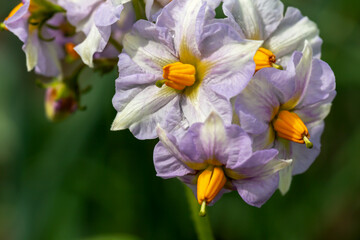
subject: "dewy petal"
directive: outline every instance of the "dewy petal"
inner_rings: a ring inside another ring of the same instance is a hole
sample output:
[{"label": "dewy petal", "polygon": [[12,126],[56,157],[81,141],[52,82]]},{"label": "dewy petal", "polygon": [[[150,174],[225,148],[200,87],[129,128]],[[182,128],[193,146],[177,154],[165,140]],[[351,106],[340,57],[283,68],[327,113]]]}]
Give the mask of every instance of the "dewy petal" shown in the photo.
[{"label": "dewy petal", "polygon": [[162,11],[157,20],[157,25],[164,28],[168,29],[173,33],[175,49],[180,53],[185,51],[189,51],[196,57],[200,58],[200,52],[198,48],[199,39],[201,35],[202,29],[205,19],[209,18],[213,18],[215,14],[214,10],[220,3],[220,1],[214,1],[216,0],[209,1],[199,0],[195,1],[179,0],[170,2]]},{"label": "dewy petal", "polygon": [[280,22],[282,18],[283,12],[283,4],[278,0],[224,0],[223,9],[224,7],[224,13],[229,16],[234,18],[236,22],[240,25],[244,34],[247,39],[264,40],[276,29]]},{"label": "dewy petal", "polygon": [[133,31],[125,35],[123,42],[124,49],[127,54],[131,57],[133,61],[137,64],[144,70],[148,72],[153,73],[162,74],[162,67],[168,64],[180,61],[176,58],[172,43],[172,38],[167,29],[158,27],[154,24],[147,21],[140,20],[134,24]]},{"label": "dewy petal", "polygon": [[177,145],[177,142],[174,136],[167,134],[164,129],[159,126],[157,128],[157,132],[160,142],[155,146],[154,153],[154,163],[157,174],[157,176],[165,178],[181,177],[182,176],[195,173],[195,171],[186,166],[182,161],[189,161],[180,151]]},{"label": "dewy petal", "polygon": [[116,117],[112,125],[111,130],[120,130],[129,128],[138,139],[150,139],[156,137],[155,128],[157,123],[164,121],[172,106],[178,102],[177,92],[171,88],[165,86],[160,89],[154,85],[152,85],[139,92],[121,111],[117,113]]},{"label": "dewy petal", "polygon": [[319,31],[315,23],[311,21],[306,17],[303,17],[298,9],[290,7],[288,7],[284,18],[278,27],[270,36],[264,43],[264,48],[269,49],[274,53],[277,58],[284,58],[284,56],[290,56],[295,50],[300,51],[304,48],[304,41],[307,40],[314,46],[314,55],[320,55],[320,51],[321,39],[318,37]]}]

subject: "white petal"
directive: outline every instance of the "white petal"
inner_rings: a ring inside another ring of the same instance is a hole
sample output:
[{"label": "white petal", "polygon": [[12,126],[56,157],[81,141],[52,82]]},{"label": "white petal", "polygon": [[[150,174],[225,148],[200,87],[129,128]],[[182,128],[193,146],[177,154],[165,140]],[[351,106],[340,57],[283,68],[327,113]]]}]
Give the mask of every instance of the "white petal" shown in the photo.
[{"label": "white petal", "polygon": [[[120,130],[128,128],[132,125],[139,122],[144,120],[153,116],[162,108],[169,103],[176,97],[178,93],[174,90],[165,86],[160,89],[155,86],[149,86],[140,92],[125,106],[121,112],[117,113],[116,117],[112,125],[111,130]],[[160,119],[154,119],[154,124],[161,121],[160,115],[156,117]],[[149,126],[153,128],[154,133],[156,125],[154,126]]]},{"label": "white petal", "polygon": [[277,58],[281,58],[287,55],[291,55],[295,50],[300,51],[304,48],[304,41],[307,40],[311,43],[315,44],[317,51],[318,49],[319,42],[318,44],[319,36],[318,38],[319,31],[315,23],[311,21],[306,17],[302,16],[299,10],[291,7],[288,7],[284,18],[278,27],[264,43],[264,47],[271,50],[275,54]]},{"label": "white petal", "polygon": [[212,112],[206,120],[204,124],[201,128],[200,131],[200,138],[204,152],[208,154],[208,157],[216,156],[215,155],[218,151],[219,150],[226,149],[225,146],[227,141],[226,131],[223,122],[221,118],[217,113],[213,112]]},{"label": "white petal", "polygon": [[263,41],[243,41],[241,42],[223,45],[222,47],[210,55],[209,57],[202,60],[203,61],[211,63],[213,67],[210,68],[204,80],[204,84],[210,85],[214,91],[230,99],[232,97],[240,93],[247,85],[253,75],[255,69],[255,65],[253,61],[253,57],[258,49],[261,45]]},{"label": "white petal", "polygon": [[181,103],[182,110],[186,119],[187,119],[190,125],[197,122],[204,122],[211,112],[215,112],[219,114],[222,118],[226,124],[230,124],[232,117],[232,110],[231,103],[223,97],[216,93],[211,89],[205,86],[200,86],[198,90],[189,95],[185,94],[182,96]]},{"label": "white petal", "polygon": [[229,11],[235,20],[240,26],[247,39],[264,40],[274,31],[279,24],[282,18],[283,14],[283,4],[278,0],[229,0],[224,2],[223,8],[226,15],[230,15],[228,13]]},{"label": "white petal", "polygon": [[285,103],[281,106],[285,109],[293,109],[302,99],[305,95],[307,91],[307,89],[309,85],[310,77],[312,69],[312,49],[308,41],[305,40],[305,44],[302,54],[303,52],[301,59],[299,60],[294,58],[294,62],[298,61],[300,62],[296,65],[295,72],[296,74],[294,79],[295,83],[295,87],[294,92],[291,98]]},{"label": "white petal", "polygon": [[26,55],[26,60],[27,70],[30,71],[37,65],[38,59],[38,52],[37,48],[39,48],[39,44],[37,36],[37,31],[35,31],[31,33],[30,32],[26,43],[24,44],[23,49]]},{"label": "white petal", "polygon": [[288,191],[290,187],[292,179],[292,176],[293,164],[290,164],[290,165],[286,167],[281,170],[280,169],[279,175],[280,179],[279,180],[279,189],[282,195],[285,195]]},{"label": "white petal", "polygon": [[178,147],[169,139],[165,130],[158,124],[157,128],[156,126],[156,131],[159,138],[159,139],[166,148],[174,157],[181,161],[185,160]]},{"label": "white petal", "polygon": [[94,25],[92,25],[91,29],[88,35],[84,41],[81,44],[77,45],[74,49],[80,56],[83,62],[90,67],[93,67],[93,54],[96,52],[101,51],[105,48],[106,44],[103,40],[98,28]]},{"label": "white petal", "polygon": [[166,6],[162,11],[158,18],[157,23],[160,27],[164,27],[168,29],[174,33],[174,44],[177,51],[181,53],[182,52],[191,52],[191,54],[199,58],[201,54],[200,53],[198,47],[198,43],[202,30],[205,19],[214,17],[214,10],[210,8],[216,7],[215,5],[220,3],[220,1],[207,1],[199,0],[193,1],[179,0],[177,1],[173,1]]},{"label": "white petal", "polygon": [[141,67],[145,71],[162,75],[162,67],[168,64],[173,63],[179,61],[176,57],[173,49],[171,45],[172,40],[166,29],[162,29],[157,27],[153,24],[149,22],[145,21],[139,21],[134,25],[133,32],[126,34],[123,40],[123,44],[125,52],[131,57],[133,61]]}]

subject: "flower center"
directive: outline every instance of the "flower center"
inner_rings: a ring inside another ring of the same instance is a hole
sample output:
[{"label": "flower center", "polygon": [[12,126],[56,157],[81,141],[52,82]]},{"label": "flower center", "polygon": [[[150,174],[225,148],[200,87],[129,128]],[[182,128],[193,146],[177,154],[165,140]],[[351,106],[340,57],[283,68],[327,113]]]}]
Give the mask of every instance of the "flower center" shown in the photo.
[{"label": "flower center", "polygon": [[163,80],[160,80],[156,82],[156,86],[160,87],[164,84],[174,89],[178,90],[182,90],[187,86],[192,86],[195,82],[195,75],[196,71],[194,66],[190,64],[184,64],[180,62],[176,62],[167,65],[163,67]]},{"label": "flower center", "polygon": [[255,72],[263,68],[273,67],[282,70],[282,66],[280,65],[275,64],[276,60],[276,56],[269,50],[264,48],[259,48],[255,55],[253,59],[254,59],[255,65],[256,63]]},{"label": "flower center", "polygon": [[285,110],[281,110],[276,119],[273,123],[273,125],[278,137],[286,139],[295,142],[303,144],[305,143],[307,148],[312,148],[313,144],[309,141],[310,136],[307,128],[303,122],[296,113],[290,112]]},{"label": "flower center", "polygon": [[198,202],[201,206],[200,215],[203,216],[206,214],[205,209],[206,205],[210,203],[216,196],[224,186],[226,182],[227,181],[223,170],[221,167],[217,166],[209,165],[199,176],[197,182],[197,196]]}]

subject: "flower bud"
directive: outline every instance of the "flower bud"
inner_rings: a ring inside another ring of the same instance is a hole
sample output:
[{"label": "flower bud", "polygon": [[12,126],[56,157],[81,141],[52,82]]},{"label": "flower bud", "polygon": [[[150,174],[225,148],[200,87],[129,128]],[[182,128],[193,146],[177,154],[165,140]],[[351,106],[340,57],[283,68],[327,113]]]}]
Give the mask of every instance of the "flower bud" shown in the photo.
[{"label": "flower bud", "polygon": [[64,119],[76,111],[78,107],[78,103],[75,92],[64,83],[60,81],[56,81],[49,86],[46,90],[45,101],[45,109],[47,117],[51,121],[60,121]]}]

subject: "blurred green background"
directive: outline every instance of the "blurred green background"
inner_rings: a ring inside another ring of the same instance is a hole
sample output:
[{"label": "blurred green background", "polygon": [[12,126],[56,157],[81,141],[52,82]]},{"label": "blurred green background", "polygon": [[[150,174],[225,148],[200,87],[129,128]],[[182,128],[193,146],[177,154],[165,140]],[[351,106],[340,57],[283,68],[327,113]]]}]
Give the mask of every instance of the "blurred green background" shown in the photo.
[{"label": "blurred green background", "polygon": [[[197,239],[182,185],[177,179],[166,180],[156,177],[152,161],[152,152],[156,141],[140,141],[135,139],[129,131],[110,132],[109,128],[116,113],[111,104],[114,88],[115,71],[103,77],[86,70],[82,76],[82,81],[93,85],[93,90],[81,100],[88,110],[76,113],[64,122],[53,124],[45,118],[43,106],[44,90],[34,85],[34,74],[26,72],[24,55],[21,49],[21,42],[9,32],[0,32],[0,236],[1,240],[88,240],[107,235],[109,240],[124,239]],[[208,210],[211,224],[217,239],[360,239],[360,78],[360,2],[353,0],[285,0],[285,6],[295,6],[317,23],[324,41],[322,58],[333,68],[337,79],[337,94],[331,113],[326,120],[326,127],[322,139],[323,146],[320,156],[306,173],[295,177],[289,193],[283,198],[278,191],[261,209],[247,206],[235,192],[228,194]],[[5,18],[17,1],[1,1],[0,18]]]}]

